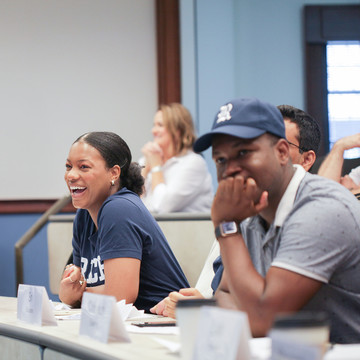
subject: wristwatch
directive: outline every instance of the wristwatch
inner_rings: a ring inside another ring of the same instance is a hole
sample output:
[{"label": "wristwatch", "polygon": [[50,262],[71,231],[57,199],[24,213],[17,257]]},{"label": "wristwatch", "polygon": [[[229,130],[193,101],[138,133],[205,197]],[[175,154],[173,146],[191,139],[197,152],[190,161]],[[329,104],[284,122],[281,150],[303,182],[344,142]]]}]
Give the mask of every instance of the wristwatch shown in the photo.
[{"label": "wristwatch", "polygon": [[241,232],[240,225],[235,222],[236,221],[232,221],[230,222],[223,222],[219,224],[220,225],[215,228],[215,233],[216,239],[219,239],[221,237],[225,237],[230,236],[234,234],[241,234]]},{"label": "wristwatch", "polygon": [[150,170],[150,173],[153,173],[162,171],[162,167],[159,165],[158,165],[154,167]]}]

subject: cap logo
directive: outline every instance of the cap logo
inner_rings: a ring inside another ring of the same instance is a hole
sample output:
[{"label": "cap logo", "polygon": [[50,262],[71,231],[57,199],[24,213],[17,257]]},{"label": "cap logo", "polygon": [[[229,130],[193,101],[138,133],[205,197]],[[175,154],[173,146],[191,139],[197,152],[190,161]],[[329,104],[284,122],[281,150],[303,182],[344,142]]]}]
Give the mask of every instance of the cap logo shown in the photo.
[{"label": "cap logo", "polygon": [[218,123],[229,120],[231,119],[231,115],[230,113],[233,107],[234,106],[230,103],[226,105],[220,107],[220,110],[217,116],[217,120],[216,123]]}]

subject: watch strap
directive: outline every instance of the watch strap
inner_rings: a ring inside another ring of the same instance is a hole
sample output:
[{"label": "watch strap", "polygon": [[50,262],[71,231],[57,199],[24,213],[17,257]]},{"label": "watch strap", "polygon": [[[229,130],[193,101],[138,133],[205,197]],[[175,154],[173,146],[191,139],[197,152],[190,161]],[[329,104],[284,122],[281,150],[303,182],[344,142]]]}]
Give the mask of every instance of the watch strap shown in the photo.
[{"label": "watch strap", "polygon": [[220,225],[219,227],[218,225],[215,229],[215,236],[217,240],[220,236],[221,237]]}]

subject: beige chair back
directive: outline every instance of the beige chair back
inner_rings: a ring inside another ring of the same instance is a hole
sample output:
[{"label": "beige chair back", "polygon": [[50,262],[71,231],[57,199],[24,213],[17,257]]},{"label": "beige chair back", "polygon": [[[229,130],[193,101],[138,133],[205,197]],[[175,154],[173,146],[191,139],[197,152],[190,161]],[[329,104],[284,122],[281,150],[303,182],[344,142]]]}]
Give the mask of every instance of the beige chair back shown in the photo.
[{"label": "beige chair back", "polygon": [[[170,213],[162,215],[154,215],[157,221],[169,243],[171,248],[184,272],[189,282],[190,286],[194,287],[203,267],[214,240],[213,226],[209,214]],[[53,215],[50,219],[47,229],[49,268],[49,279],[50,289],[53,294],[58,294],[61,277],[67,261],[72,251],[72,236],[74,215]]]}]

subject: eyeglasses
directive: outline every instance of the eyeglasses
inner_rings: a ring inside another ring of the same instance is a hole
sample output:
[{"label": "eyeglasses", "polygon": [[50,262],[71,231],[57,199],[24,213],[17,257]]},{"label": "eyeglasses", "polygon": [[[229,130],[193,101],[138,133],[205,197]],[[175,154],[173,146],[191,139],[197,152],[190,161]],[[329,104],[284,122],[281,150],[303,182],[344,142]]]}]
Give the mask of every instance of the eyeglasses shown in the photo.
[{"label": "eyeglasses", "polygon": [[299,146],[287,140],[287,141],[289,144],[294,146],[298,148],[300,153],[301,155],[302,153],[307,151],[306,149],[302,148]]}]

